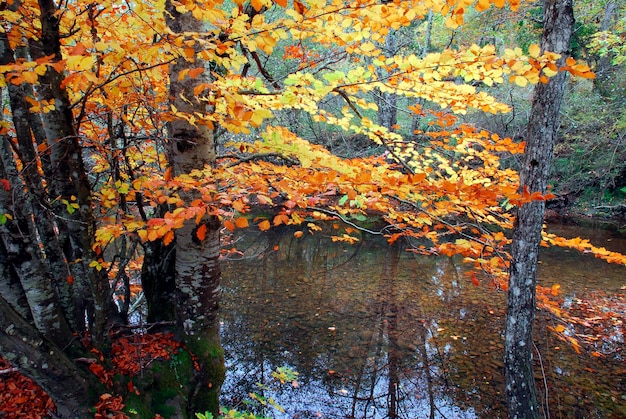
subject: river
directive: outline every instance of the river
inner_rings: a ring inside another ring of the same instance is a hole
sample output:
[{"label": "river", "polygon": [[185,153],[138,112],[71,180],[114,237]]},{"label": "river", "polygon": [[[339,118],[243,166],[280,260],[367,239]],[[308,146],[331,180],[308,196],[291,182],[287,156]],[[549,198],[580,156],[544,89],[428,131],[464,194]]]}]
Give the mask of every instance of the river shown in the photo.
[{"label": "river", "polygon": [[[468,268],[455,258],[418,256],[369,235],[356,245],[332,242],[327,232],[295,238],[292,230],[281,229],[259,234],[249,231],[232,244],[240,253],[233,252],[223,265],[222,331],[228,372],[222,393],[224,405],[249,410],[275,418],[405,418],[506,418],[502,368],[506,292],[491,288],[486,280],[476,287],[465,273]],[[626,382],[623,312],[608,313],[616,317],[606,335],[589,345],[583,345],[580,353],[550,330],[564,323],[540,310],[536,328],[536,375],[540,399],[550,418],[626,418]],[[542,250],[539,281],[545,287],[560,283],[563,308],[589,308],[588,300],[601,311],[625,307],[626,266],[609,265],[588,255],[560,249]],[[595,244],[626,252],[626,240],[606,232],[555,225],[553,231],[565,236],[588,235]],[[280,384],[271,374],[283,366],[298,373],[297,379]],[[268,405],[250,401],[252,392]]]}]

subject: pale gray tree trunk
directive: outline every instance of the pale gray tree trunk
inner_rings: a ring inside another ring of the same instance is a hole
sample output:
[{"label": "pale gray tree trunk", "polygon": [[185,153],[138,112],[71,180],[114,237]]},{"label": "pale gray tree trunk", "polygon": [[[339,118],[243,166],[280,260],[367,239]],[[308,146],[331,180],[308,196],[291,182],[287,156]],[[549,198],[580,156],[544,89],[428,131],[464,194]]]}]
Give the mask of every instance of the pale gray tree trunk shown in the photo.
[{"label": "pale gray tree trunk", "polygon": [[[89,321],[88,329],[95,343],[99,345],[108,339],[108,327],[117,319],[117,311],[114,305],[107,275],[104,270],[98,271],[88,266],[91,261],[98,258],[92,248],[95,232],[95,222],[91,197],[91,187],[86,173],[79,139],[73,125],[73,116],[68,95],[62,84],[65,75],[48,66],[46,73],[40,77],[38,92],[41,98],[54,101],[55,109],[43,115],[45,129],[49,144],[52,176],[49,180],[50,196],[54,198],[53,205],[59,227],[59,236],[74,279],[74,302],[75,310],[73,324],[84,325],[86,316]],[[60,15],[53,0],[38,0],[41,11],[41,39],[37,42],[31,42],[30,49],[33,59],[51,55],[54,62],[62,60],[59,24]],[[80,208],[70,214],[62,200],[71,201],[74,196]]]},{"label": "pale gray tree trunk", "polygon": [[[532,359],[533,343],[533,329],[536,306],[536,288],[538,255],[544,218],[545,201],[534,201],[519,206],[514,224],[511,251],[511,261],[505,337],[505,371],[507,402],[510,418],[540,418],[541,414],[536,393]],[[520,189],[543,194],[547,192],[553,148],[556,141],[559,111],[563,97],[567,73],[561,72],[544,84],[540,83],[535,88],[531,113],[527,126],[525,152],[520,174]],[[544,24],[541,44],[542,50],[557,52],[563,56],[560,61],[562,65],[568,52],[574,23],[572,0],[544,0]]]},{"label": "pale gray tree trunk", "polygon": [[[62,347],[68,346],[74,338],[56,297],[56,293],[51,280],[52,276],[47,268],[44,256],[40,248],[32,210],[33,203],[23,184],[12,159],[12,151],[9,145],[10,140],[3,135],[0,139],[0,156],[2,160],[0,176],[11,183],[10,189],[0,188],[0,214],[11,214],[11,218],[0,226],[0,238],[6,253],[7,263],[19,280],[19,286],[23,291],[30,315],[37,330],[53,342]],[[8,289],[9,281],[2,279],[0,287]]]},{"label": "pale gray tree trunk", "polygon": [[[35,148],[33,137],[39,142],[46,141],[41,120],[38,116],[29,110],[30,106],[25,100],[26,96],[35,99],[32,86],[26,83],[20,85],[8,84],[7,87],[12,118],[17,144],[13,149],[23,166],[20,178],[15,168],[14,175],[19,183],[23,178],[27,192],[22,193],[27,204],[32,206],[32,215],[36,221],[36,232],[42,243],[51,283],[59,298],[66,319],[71,322],[75,319],[72,312],[72,291],[68,278],[71,274],[55,229],[55,225],[52,212],[47,204],[50,200],[44,183],[38,168],[44,166]],[[10,47],[6,34],[0,34],[0,47],[3,51],[0,55],[0,64],[6,65],[15,62],[14,54]],[[11,154],[5,154],[5,158],[13,159]],[[76,324],[71,325],[76,330]],[[25,57],[23,50],[21,55]],[[22,212],[25,208],[19,208]]]},{"label": "pale gray tree trunk", "polygon": [[[217,417],[219,406],[219,394],[225,375],[223,352],[220,339],[220,331],[217,313],[220,294],[220,274],[219,259],[220,251],[219,220],[214,216],[205,216],[200,223],[207,226],[205,238],[200,239],[196,233],[199,226],[194,220],[189,220],[175,234],[176,247],[175,280],[178,297],[177,306],[177,322],[182,331],[184,340],[189,349],[198,357],[199,369],[195,374],[187,405],[188,414],[209,411]],[[216,146],[212,128],[205,125],[192,125],[181,117],[170,122],[168,129],[170,160],[174,174],[183,174],[215,164]],[[179,73],[191,64],[182,56],[170,68],[170,100],[179,112],[190,114],[208,112],[206,105],[195,99],[194,86],[207,80],[208,74],[194,79],[186,77],[179,81]],[[189,13],[180,14],[170,0],[166,4],[168,26],[176,34],[204,32],[203,24]],[[193,191],[181,191],[182,198],[188,203],[200,197]],[[193,67],[205,65],[197,55]]]}]

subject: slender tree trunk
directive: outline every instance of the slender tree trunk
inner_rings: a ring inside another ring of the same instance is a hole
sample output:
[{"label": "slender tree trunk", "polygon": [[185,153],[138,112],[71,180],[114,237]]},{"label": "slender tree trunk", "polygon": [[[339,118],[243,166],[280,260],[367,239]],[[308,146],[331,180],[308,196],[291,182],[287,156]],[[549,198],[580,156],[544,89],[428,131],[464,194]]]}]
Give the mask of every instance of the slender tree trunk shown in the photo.
[{"label": "slender tree trunk", "polygon": [[[397,104],[398,98],[396,94],[384,92],[379,90],[376,90],[374,98],[378,108],[378,121],[380,125],[385,127],[391,132],[395,131],[397,122]],[[391,57],[397,53],[396,34],[394,30],[390,30],[385,39],[385,44],[383,50],[386,56]],[[379,69],[377,70],[379,79],[384,82],[387,75],[386,70]]]},{"label": "slender tree trunk", "polygon": [[[113,301],[107,275],[104,270],[98,271],[88,266],[92,260],[97,260],[97,256],[92,248],[95,231],[95,225],[91,197],[91,187],[86,173],[79,139],[73,125],[73,116],[67,92],[63,86],[64,74],[49,66],[46,73],[40,77],[38,92],[43,100],[51,100],[55,105],[55,109],[44,115],[44,123],[49,145],[53,176],[49,180],[50,196],[54,198],[54,211],[58,214],[59,233],[66,259],[70,262],[75,288],[75,320],[71,323],[84,325],[86,313],[89,321],[89,331],[94,341],[98,346],[108,340],[107,332],[111,323],[117,320],[117,311]],[[54,63],[63,59],[61,52],[60,15],[53,0],[38,0],[41,11],[41,40],[30,42],[31,57],[36,58],[51,56]],[[74,196],[79,209],[69,214],[62,200],[71,201]]]},{"label": "slender tree trunk", "polygon": [[[32,215],[37,222],[35,228],[42,243],[49,275],[53,286],[60,299],[60,303],[63,309],[65,318],[70,321],[75,320],[71,314],[72,298],[72,291],[68,279],[70,272],[57,235],[44,182],[39,171],[41,161],[34,145],[33,137],[45,141],[45,135],[42,139],[43,126],[39,117],[29,110],[29,106],[24,99],[30,97],[35,100],[31,84],[24,83],[20,85],[8,84],[7,87],[17,146],[13,150],[21,162],[23,167],[21,174],[28,192],[20,193],[32,208]],[[0,41],[2,45],[2,53],[0,57],[0,64],[10,64],[15,62],[14,55],[12,51],[6,34],[0,34]],[[12,157],[10,153],[4,157]],[[15,173],[17,182],[17,171]]]},{"label": "slender tree trunk", "polygon": [[[25,188],[14,164],[12,151],[9,146],[10,140],[4,136],[0,136],[0,157],[2,161],[0,175],[9,181],[11,188],[0,190],[0,213],[12,215],[10,219],[0,226],[0,239],[6,252],[7,261],[19,280],[20,286],[23,291],[34,324],[38,331],[60,347],[66,347],[73,339],[73,334],[64,317],[51,281],[51,275],[46,265],[44,256],[40,248],[32,210],[31,198]],[[4,279],[1,280],[0,287],[5,287]]]},{"label": "slender tree trunk", "polygon": [[[505,340],[505,370],[507,401],[510,418],[537,418],[541,416],[536,394],[532,357],[533,342],[532,337],[536,306],[535,297],[538,255],[544,218],[545,201],[533,201],[518,208],[514,225],[511,252],[512,258],[510,272]],[[547,192],[553,148],[557,137],[558,116],[565,88],[566,73],[561,72],[544,84],[538,84],[535,89],[531,113],[526,132],[526,144],[523,165],[520,172],[520,189],[543,194]],[[572,0],[544,0],[544,25],[541,45],[542,49],[562,54],[561,64],[568,52],[574,22]]]},{"label": "slender tree trunk", "polygon": [[[594,85],[597,91],[604,97],[608,99],[613,99],[623,100],[623,95],[619,95],[616,91],[617,84],[615,79],[616,77],[615,71],[621,71],[617,69],[611,64],[612,55],[607,54],[606,55],[598,57],[595,71],[596,77],[594,80]],[[600,28],[600,31],[609,31],[613,25],[618,8],[616,1],[611,0],[606,3],[603,17]]]}]

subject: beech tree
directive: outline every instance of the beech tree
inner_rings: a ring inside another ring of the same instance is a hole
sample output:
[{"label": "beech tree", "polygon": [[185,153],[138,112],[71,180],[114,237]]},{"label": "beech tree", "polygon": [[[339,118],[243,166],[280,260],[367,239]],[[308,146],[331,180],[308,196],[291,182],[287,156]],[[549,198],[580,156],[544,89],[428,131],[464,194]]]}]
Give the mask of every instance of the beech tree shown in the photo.
[{"label": "beech tree", "polygon": [[[542,418],[536,394],[533,367],[533,329],[536,306],[535,296],[539,248],[541,244],[545,205],[543,200],[524,203],[518,207],[513,229],[511,247],[511,258],[505,338],[505,373],[508,409],[510,418]],[[550,178],[550,165],[557,136],[558,118],[565,87],[566,73],[562,72],[544,83],[538,84],[535,88],[531,112],[525,137],[526,142],[523,162],[520,173],[520,189],[546,195]],[[561,55],[558,64],[563,66],[569,51],[574,22],[572,0],[545,0],[544,5],[544,26],[541,44],[542,50],[552,51]]]},{"label": "beech tree", "polygon": [[[524,144],[458,122],[454,114],[508,111],[486,89],[498,83],[544,84],[559,73],[593,78],[589,67],[570,59],[563,61],[548,45],[506,49],[499,55],[493,45],[415,52],[392,49],[394,30],[414,24],[430,25],[436,13],[451,27],[462,25],[469,5],[479,11],[505,6],[505,1],[320,1],[255,0],[227,5],[221,1],[157,1],[84,3],[18,0],[2,8],[1,88],[8,105],[1,128],[0,252],[0,348],[4,357],[45,389],[55,401],[61,417],[87,417],[90,387],[118,393],[130,407],[147,415],[160,413],[158,403],[174,404],[182,417],[207,410],[217,415],[217,395],[225,373],[218,324],[220,231],[251,227],[264,231],[280,225],[301,225],[295,237],[315,233],[326,219],[343,220],[346,226],[332,239],[352,243],[359,239],[351,233],[367,215],[378,215],[386,227],[369,233],[385,235],[391,243],[406,239],[412,252],[463,257],[477,268],[468,280],[508,289],[510,209],[550,198],[544,188],[518,188],[518,173],[499,164],[502,154],[521,154]],[[309,115],[312,121],[367,139],[387,152],[366,158],[341,158],[273,121],[275,114],[297,112]],[[152,356],[177,366],[172,376],[164,377],[131,356],[127,334],[137,327],[143,331],[142,342]],[[625,263],[625,257],[579,240],[567,240],[544,234],[544,242],[589,251],[610,262]],[[374,92],[387,103],[405,107],[403,115],[375,121],[377,115],[392,115],[367,99]],[[122,399],[105,392],[97,406],[98,412],[122,410]],[[131,324],[129,318],[144,297],[149,324]],[[280,75],[264,64],[277,56],[291,64]],[[549,309],[556,289],[538,289],[538,302]],[[253,215],[252,207],[266,207],[265,215]],[[173,330],[175,339],[154,331]],[[164,400],[150,398],[150,390],[162,395]]]}]

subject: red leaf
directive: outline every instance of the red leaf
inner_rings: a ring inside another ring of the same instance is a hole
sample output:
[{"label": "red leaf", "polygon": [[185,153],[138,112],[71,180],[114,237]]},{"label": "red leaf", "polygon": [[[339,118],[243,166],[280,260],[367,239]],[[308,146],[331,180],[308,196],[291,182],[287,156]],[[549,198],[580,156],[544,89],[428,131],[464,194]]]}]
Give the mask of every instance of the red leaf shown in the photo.
[{"label": "red leaf", "polygon": [[480,283],[474,272],[473,271],[470,275],[472,284],[476,286],[479,286]]},{"label": "red leaf", "polygon": [[196,230],[196,234],[197,238],[201,241],[204,241],[206,237],[207,227],[207,225],[205,224],[201,224]]},{"label": "red leaf", "polygon": [[10,182],[6,179],[0,179],[0,184],[3,188],[6,191],[10,191]]}]

